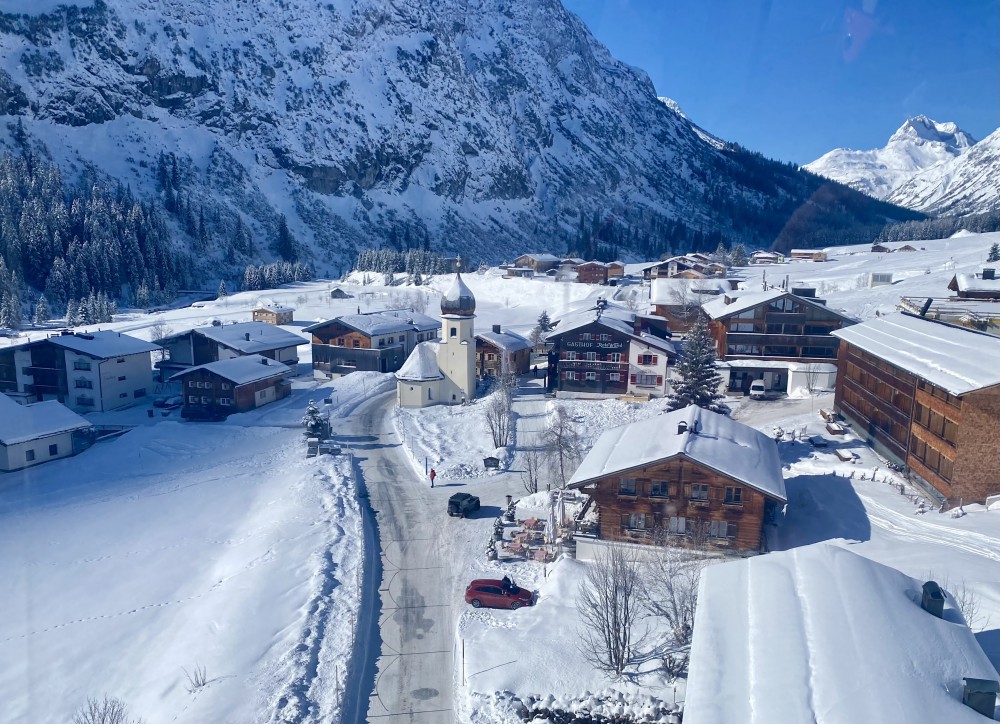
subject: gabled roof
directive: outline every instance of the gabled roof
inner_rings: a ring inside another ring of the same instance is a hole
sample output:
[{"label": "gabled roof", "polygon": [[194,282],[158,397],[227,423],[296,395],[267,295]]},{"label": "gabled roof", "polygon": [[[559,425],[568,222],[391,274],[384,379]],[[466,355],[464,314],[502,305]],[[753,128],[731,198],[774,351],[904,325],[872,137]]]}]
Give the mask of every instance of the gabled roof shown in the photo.
[{"label": "gabled roof", "polygon": [[[786,495],[777,446],[774,440],[761,432],[725,416],[692,405],[682,409],[605,431],[598,439],[570,480],[570,487],[578,487],[598,478],[682,456],[756,489],[771,498],[784,502]],[[687,432],[677,433],[680,422],[686,423]]]},{"label": "gabled roof", "polygon": [[243,354],[252,354],[308,344],[308,341],[299,335],[284,330],[277,326],[258,321],[196,328],[167,337],[162,341],[166,343],[193,334],[209,339],[223,346],[237,351]]},{"label": "gabled roof", "polygon": [[527,254],[523,254],[516,258],[520,258],[526,257],[535,261],[548,262],[556,262],[560,261],[560,258],[548,253],[535,254],[529,253]]},{"label": "gabled roof", "polygon": [[672,341],[660,338],[645,332],[637,336],[631,335],[632,339],[637,340],[640,344],[644,344],[655,349],[661,350],[670,356],[676,355],[676,348]]},{"label": "gabled roof", "polygon": [[254,311],[266,311],[278,313],[290,313],[296,310],[292,307],[281,305],[262,305],[254,309]]},{"label": "gabled roof", "polygon": [[440,328],[440,322],[426,315],[406,309],[399,310],[384,310],[360,314],[350,314],[313,324],[304,328],[303,332],[311,332],[335,323],[344,325],[369,337],[411,331],[423,332]]},{"label": "gabled roof", "polygon": [[205,371],[210,372],[231,382],[235,385],[242,385],[277,377],[284,377],[290,373],[290,368],[282,362],[274,361],[256,354],[249,354],[188,368],[171,376],[170,381],[181,378],[195,371]]},{"label": "gabled roof", "polygon": [[[706,303],[701,308],[714,320],[726,319],[742,312],[766,303],[788,296],[822,310],[832,315],[837,316],[852,323],[858,321],[848,315],[819,303],[816,299],[796,295],[789,291],[777,289],[760,292],[729,292]],[[733,301],[726,305],[727,297]]]},{"label": "gabled roof", "polygon": [[717,295],[732,291],[727,280],[717,278],[695,279],[674,278],[658,278],[653,280],[650,289],[650,303],[664,305],[679,304],[674,295],[681,295],[686,291],[690,295],[689,301],[697,304],[702,297],[713,298]]},{"label": "gabled roof", "polygon": [[438,364],[438,354],[439,342],[431,340],[417,344],[401,367],[395,374],[396,378],[402,381],[419,382],[444,379]]},{"label": "gabled roof", "polygon": [[684,716],[685,724],[756,722],[771,724],[856,724],[864,722],[947,722],[951,724],[978,724],[988,720],[962,702],[962,677],[998,680],[996,671],[949,598],[943,620],[920,608],[921,582],[833,543],[819,543],[785,551],[709,566],[702,571],[693,633]]},{"label": "gabled roof", "polygon": [[100,331],[91,333],[79,333],[55,335],[31,344],[48,343],[86,355],[96,359],[108,359],[142,353],[147,353],[160,349],[159,345],[124,334],[111,331]]},{"label": "gabled roof", "polygon": [[960,273],[955,275],[949,285],[949,289],[960,292],[989,292],[1000,296],[1000,278],[988,279],[983,279],[980,275]]},{"label": "gabled roof", "polygon": [[59,402],[54,400],[40,402],[29,405],[20,405],[4,394],[0,393],[0,443],[10,445],[42,438],[74,430],[90,428],[91,423]]},{"label": "gabled roof", "polygon": [[475,337],[489,343],[506,352],[515,352],[526,349],[530,349],[532,346],[531,342],[522,336],[513,332],[507,331],[495,332],[490,331],[476,332]]},{"label": "gabled roof", "polygon": [[834,331],[833,335],[891,364],[956,395],[1000,384],[1000,338],[966,328],[902,313],[895,313]]}]

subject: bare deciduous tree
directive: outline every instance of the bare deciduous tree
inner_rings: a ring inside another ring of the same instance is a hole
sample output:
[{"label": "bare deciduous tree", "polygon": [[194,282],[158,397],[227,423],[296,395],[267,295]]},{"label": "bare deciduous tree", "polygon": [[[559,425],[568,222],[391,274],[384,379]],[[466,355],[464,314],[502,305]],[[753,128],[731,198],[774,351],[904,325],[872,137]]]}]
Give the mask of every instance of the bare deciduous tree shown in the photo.
[{"label": "bare deciduous tree", "polygon": [[583,444],[573,420],[563,407],[557,407],[550,416],[548,425],[541,436],[542,445],[555,470],[560,486],[564,487],[582,458]]},{"label": "bare deciduous tree", "polygon": [[129,716],[126,704],[120,699],[105,695],[102,700],[88,698],[87,704],[77,711],[72,720],[72,724],[143,724],[143,720],[138,718],[134,719]]},{"label": "bare deciduous tree", "polygon": [[707,563],[706,559],[679,545],[674,537],[659,531],[654,537],[657,543],[644,563],[643,590],[644,605],[651,615],[665,620],[668,634],[658,646],[663,663],[664,672],[673,678],[686,673],[692,638],[700,575]]},{"label": "bare deciduous tree", "polygon": [[150,326],[151,336],[151,341],[158,344],[172,333],[172,330],[162,317],[157,317],[156,321]]},{"label": "bare deciduous tree", "polygon": [[533,346],[533,351],[537,352],[543,348],[545,341],[545,333],[540,327],[536,326],[531,332],[529,336],[529,340]]},{"label": "bare deciduous tree", "polygon": [[522,458],[524,469],[521,474],[522,481],[526,491],[530,494],[538,492],[540,485],[544,463],[544,459],[541,451],[535,447],[528,447],[522,453]]},{"label": "bare deciduous tree", "polygon": [[487,400],[484,407],[484,413],[486,426],[491,435],[495,447],[504,447],[508,445],[513,431],[513,416],[512,397],[508,389],[501,385]]},{"label": "bare deciduous tree", "polygon": [[641,572],[639,563],[631,558],[627,549],[620,546],[609,546],[600,553],[581,583],[578,599],[578,608],[584,625],[581,631],[581,650],[591,663],[603,671],[620,676],[633,661],[647,638],[647,632],[639,628],[643,610]]}]

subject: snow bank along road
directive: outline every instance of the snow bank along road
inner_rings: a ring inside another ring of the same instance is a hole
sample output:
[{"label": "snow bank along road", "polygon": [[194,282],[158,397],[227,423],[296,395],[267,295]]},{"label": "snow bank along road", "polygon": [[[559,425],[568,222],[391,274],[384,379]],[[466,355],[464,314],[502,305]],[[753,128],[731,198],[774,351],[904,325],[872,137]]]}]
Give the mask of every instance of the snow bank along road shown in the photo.
[{"label": "snow bank along road", "polygon": [[[347,434],[340,437],[353,453],[377,521],[381,555],[380,614],[381,652],[377,659],[374,685],[367,707],[368,722],[452,722],[453,686],[454,619],[453,574],[445,559],[446,544],[440,520],[447,512],[423,479],[418,478],[402,452],[391,422],[392,394],[382,394],[361,406],[347,422]],[[352,710],[359,714],[365,710],[354,701],[345,707],[345,724]],[[359,641],[360,649],[378,650],[371,642]],[[357,681],[360,686],[372,683]]]}]

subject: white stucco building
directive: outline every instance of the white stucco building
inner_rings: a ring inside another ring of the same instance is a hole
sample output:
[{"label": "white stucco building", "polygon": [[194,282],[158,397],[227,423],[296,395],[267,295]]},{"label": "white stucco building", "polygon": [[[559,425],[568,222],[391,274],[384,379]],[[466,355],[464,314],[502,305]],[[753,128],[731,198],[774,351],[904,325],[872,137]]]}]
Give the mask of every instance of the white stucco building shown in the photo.
[{"label": "white stucco building", "polygon": [[476,347],[474,327],[475,309],[475,297],[457,273],[455,280],[441,300],[442,317],[440,339],[418,344],[397,373],[397,402],[402,407],[424,407],[436,404],[460,404],[472,399],[475,393],[476,375]]}]

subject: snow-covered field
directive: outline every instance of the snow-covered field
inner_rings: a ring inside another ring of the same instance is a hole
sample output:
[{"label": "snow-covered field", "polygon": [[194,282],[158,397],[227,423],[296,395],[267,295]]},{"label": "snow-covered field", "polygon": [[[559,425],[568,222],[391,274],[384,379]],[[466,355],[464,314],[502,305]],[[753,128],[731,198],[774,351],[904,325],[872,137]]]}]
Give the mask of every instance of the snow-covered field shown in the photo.
[{"label": "snow-covered field", "polygon": [[[359,513],[345,462],[336,458],[305,459],[299,422],[307,400],[331,398],[336,433],[350,433],[348,417],[360,401],[393,388],[392,376],[361,373],[323,384],[312,380],[306,343],[291,397],[220,424],[179,423],[176,413],[147,417],[148,405],[90,417],[100,423],[137,425],[137,429],[75,457],[0,477],[0,574],[8,583],[0,626],[0,691],[5,721],[64,720],[90,696],[117,695],[150,724],[171,721],[336,721],[357,606],[361,543]],[[776,550],[828,539],[913,577],[963,585],[980,599],[980,614],[972,629],[994,665],[1000,667],[1000,511],[966,505],[963,518],[917,508],[917,491],[892,486],[898,482],[862,443],[848,435],[836,443],[859,453],[859,464],[842,463],[831,453],[800,442],[781,443],[789,500],[787,513],[768,538]],[[506,572],[540,593],[538,606],[516,612],[471,610],[458,618],[456,647],[464,643],[464,666],[455,673],[458,718],[479,723],[516,721],[511,695],[589,701],[589,694],[621,692],[641,711],[651,695],[671,704],[674,688],[658,674],[619,684],[590,667],[576,645],[575,592],[586,571],[585,563],[486,562],[483,550],[493,522],[486,518],[463,521],[449,553],[457,581]],[[661,413],[664,402],[549,400],[540,395],[537,380],[527,380],[515,405],[519,430],[497,473],[485,473],[481,458],[497,454],[482,419],[481,405],[396,411],[395,423],[416,472],[422,473],[426,461],[449,483],[499,506],[505,494],[523,497],[518,449],[533,442],[556,407],[566,409],[588,447],[604,429]],[[872,254],[864,248],[831,249],[831,261],[739,270],[751,290],[766,281],[812,286],[832,305],[864,319],[893,309],[901,295],[943,297],[952,274],[978,270],[999,233],[915,243],[917,253]],[[147,338],[159,318],[176,331],[220,320],[245,322],[259,302],[273,302],[297,307],[293,330],[339,314],[416,304],[432,315],[449,277],[432,277],[422,289],[317,281],[150,314],[129,311],[101,329],[116,329]],[[544,308],[552,316],[616,290],[542,280],[507,279],[495,271],[463,275],[477,297],[477,328],[496,324],[527,334]],[[833,403],[826,393],[815,399],[744,403],[733,412],[738,419],[770,433],[772,426],[821,432],[818,410]],[[860,281],[871,271],[892,271],[898,283],[869,290]],[[202,666],[209,682],[192,691],[187,677]],[[354,298],[333,301],[329,291],[340,286]]]}]

